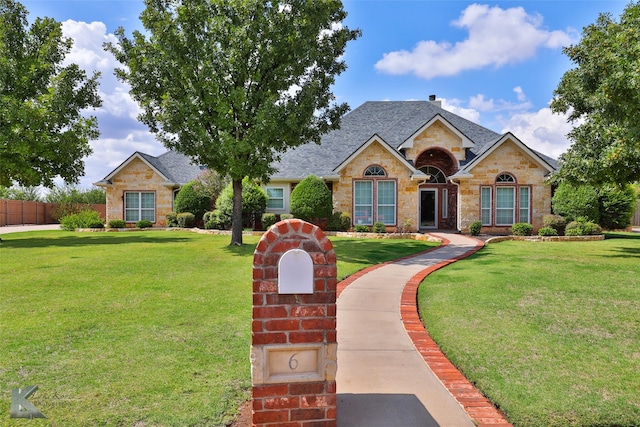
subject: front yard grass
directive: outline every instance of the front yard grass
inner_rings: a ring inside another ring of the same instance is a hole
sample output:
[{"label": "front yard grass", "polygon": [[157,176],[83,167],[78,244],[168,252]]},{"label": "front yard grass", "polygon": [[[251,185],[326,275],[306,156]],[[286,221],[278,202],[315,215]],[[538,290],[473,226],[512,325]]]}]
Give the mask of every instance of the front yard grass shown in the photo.
[{"label": "front yard grass", "polygon": [[[12,389],[38,384],[40,390],[28,399],[49,418],[30,422],[34,426],[224,426],[232,420],[240,403],[249,398],[251,387],[249,353],[251,325],[252,260],[258,237],[245,236],[243,247],[229,246],[229,236],[204,235],[186,232],[75,233],[60,231],[3,234],[0,253],[0,426],[13,426],[20,421],[8,418]],[[338,258],[338,276],[344,277],[368,266],[425,250],[436,244],[404,240],[332,239]]]},{"label": "front yard grass", "polygon": [[541,243],[512,241],[489,245],[471,257],[428,276],[419,289],[419,303],[421,315],[428,331],[453,363],[484,393],[505,412],[509,420],[517,427],[546,426],[640,426],[640,235],[628,233],[608,236],[607,240],[596,242],[557,242]]}]

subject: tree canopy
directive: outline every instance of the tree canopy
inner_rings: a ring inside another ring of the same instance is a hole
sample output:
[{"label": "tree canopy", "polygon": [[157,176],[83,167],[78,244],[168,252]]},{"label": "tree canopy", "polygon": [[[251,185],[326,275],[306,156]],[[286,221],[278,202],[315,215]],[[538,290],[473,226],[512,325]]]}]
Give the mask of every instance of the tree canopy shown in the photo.
[{"label": "tree canopy", "polygon": [[14,181],[25,186],[53,186],[53,179],[59,176],[69,183],[76,182],[84,173],[84,157],[92,152],[89,141],[98,137],[97,122],[95,117],[84,118],[81,114],[81,110],[102,105],[97,90],[99,73],[94,73],[90,79],[76,64],[62,65],[72,46],[72,40],[63,38],[61,24],[50,18],[37,18],[29,28],[27,20],[27,11],[23,5],[12,0],[0,0],[0,160],[0,185],[11,186]]},{"label": "tree canopy", "polygon": [[339,0],[289,0],[285,1],[235,0],[145,0],[146,7],[140,17],[146,32],[135,32],[129,39],[122,28],[116,31],[120,43],[105,46],[126,68],[116,70],[117,77],[131,85],[131,93],[144,110],[140,117],[167,147],[181,152],[222,175],[230,177],[234,190],[234,206],[232,243],[241,244],[241,207],[242,179],[246,177],[267,180],[273,171],[271,165],[286,149],[310,142],[319,142],[321,135],[339,126],[340,118],[349,109],[346,104],[336,104],[331,88],[336,76],[346,69],[342,56],[348,41],[356,39],[360,32],[341,26],[346,14]]},{"label": "tree canopy", "polygon": [[551,107],[554,112],[569,113],[569,120],[577,124],[568,136],[572,143],[570,149],[561,156],[561,168],[557,176],[559,180],[596,185],[607,183],[625,184],[640,180],[640,5],[633,1],[625,9],[617,23],[609,14],[601,14],[595,23],[584,28],[581,42],[565,48],[564,52],[576,66],[564,74],[555,92]]}]

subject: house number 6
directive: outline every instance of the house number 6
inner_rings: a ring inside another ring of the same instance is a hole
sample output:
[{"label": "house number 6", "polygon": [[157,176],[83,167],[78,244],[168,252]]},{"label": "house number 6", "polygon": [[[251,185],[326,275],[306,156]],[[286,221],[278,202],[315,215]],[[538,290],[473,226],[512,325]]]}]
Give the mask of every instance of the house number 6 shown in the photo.
[{"label": "house number 6", "polygon": [[294,353],[290,358],[288,364],[290,369],[292,370],[296,370],[299,364],[298,360],[294,357],[299,353]]}]

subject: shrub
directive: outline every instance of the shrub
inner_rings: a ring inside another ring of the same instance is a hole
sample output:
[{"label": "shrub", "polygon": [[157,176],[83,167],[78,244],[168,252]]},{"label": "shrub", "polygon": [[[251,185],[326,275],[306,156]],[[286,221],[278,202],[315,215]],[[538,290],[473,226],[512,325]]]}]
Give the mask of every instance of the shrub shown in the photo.
[{"label": "shrub", "polygon": [[[253,181],[246,178],[242,180],[242,222],[243,227],[252,227],[255,222],[255,218],[260,216],[265,212],[267,203],[267,196],[265,191]],[[216,207],[225,223],[231,224],[233,213],[233,186],[230,182],[222,191],[216,202]]]},{"label": "shrub", "polygon": [[108,222],[109,228],[124,228],[126,227],[126,223],[124,220],[118,219],[113,219]]},{"label": "shrub", "polygon": [[153,225],[153,223],[149,220],[140,220],[136,222],[136,227],[142,229],[147,228],[151,228]]},{"label": "shrub", "polygon": [[332,197],[331,192],[323,181],[314,175],[310,175],[297,184],[292,192],[290,198],[290,209],[292,214],[296,217],[318,225],[320,219],[330,217],[332,210]]},{"label": "shrub", "polygon": [[295,218],[293,214],[281,214],[280,216],[281,220],[286,220]]},{"label": "shrub", "polygon": [[385,233],[386,231],[386,227],[384,223],[380,222],[375,222],[373,226],[372,231],[375,233]]},{"label": "shrub", "polygon": [[477,220],[477,221],[472,222],[469,227],[470,234],[474,236],[478,236],[479,235],[481,231],[482,225],[481,221]]},{"label": "shrub", "polygon": [[598,189],[599,197],[599,212],[600,220],[599,224],[606,229],[624,229],[630,225],[637,205],[637,199],[635,189],[630,185],[626,185],[622,187],[607,185]]},{"label": "shrub", "polygon": [[528,223],[520,222],[521,223],[516,223],[512,225],[512,234],[518,236],[527,236],[531,235],[533,230],[533,226],[532,225]]},{"label": "shrub", "polygon": [[558,215],[549,214],[543,216],[543,223],[544,227],[548,228],[552,228],[556,230],[557,235],[564,235],[566,224],[566,220],[562,216]]},{"label": "shrub", "polygon": [[538,230],[538,235],[541,236],[558,236],[558,232],[555,228],[549,227],[543,227]]},{"label": "shrub", "polygon": [[210,197],[194,189],[195,181],[191,181],[183,186],[178,193],[174,202],[174,208],[177,213],[192,213],[197,221],[202,219],[205,212],[211,210],[211,201]]},{"label": "shrub", "polygon": [[575,220],[566,225],[565,236],[578,236],[593,235],[602,234],[602,230],[600,226],[590,221],[584,217],[579,217]]},{"label": "shrub", "polygon": [[262,215],[262,222],[261,220],[264,229],[267,229],[277,222],[277,218],[276,214],[272,213],[266,213]]},{"label": "shrub", "polygon": [[178,226],[182,228],[191,228],[195,226],[195,223],[196,219],[194,214],[189,212],[182,212],[177,215]]},{"label": "shrub", "polygon": [[178,227],[177,214],[176,212],[170,212],[165,215],[166,221],[166,226],[169,227]]},{"label": "shrub", "polygon": [[328,230],[335,231],[347,231],[351,226],[351,220],[350,216],[346,213],[337,211],[332,214],[328,224]]},{"label": "shrub", "polygon": [[370,232],[370,230],[369,226],[363,225],[357,225],[354,227],[354,231],[357,232]]},{"label": "shrub", "polygon": [[585,217],[590,221],[598,223],[599,219],[599,202],[598,193],[594,187],[585,185],[574,186],[563,182],[557,189],[552,199],[553,213],[565,217],[567,221],[572,221],[579,217]]},{"label": "shrub", "polygon": [[204,222],[205,229],[217,229],[222,230],[230,228],[231,224],[231,219],[223,215],[220,210],[216,209],[216,210],[209,212],[205,213],[205,224]]},{"label": "shrub", "polygon": [[93,210],[83,210],[83,211],[67,215],[60,219],[61,229],[69,231],[73,231],[78,228],[104,228],[104,222],[99,213]]}]

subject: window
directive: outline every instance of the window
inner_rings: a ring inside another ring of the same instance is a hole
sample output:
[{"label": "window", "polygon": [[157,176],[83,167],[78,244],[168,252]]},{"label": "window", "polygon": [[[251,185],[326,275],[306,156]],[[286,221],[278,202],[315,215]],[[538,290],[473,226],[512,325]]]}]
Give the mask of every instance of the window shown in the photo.
[{"label": "window", "polygon": [[497,183],[514,183],[516,182],[514,177],[512,175],[508,174],[502,174],[498,176],[496,180]]},{"label": "window", "polygon": [[394,225],[396,222],[396,181],[378,181],[377,184],[378,188],[377,199],[377,221],[384,223],[386,225]]},{"label": "window", "polygon": [[284,210],[285,208],[284,192],[284,188],[280,187],[267,187],[266,191],[268,198],[267,205],[267,209],[278,210]]},{"label": "window", "polygon": [[386,171],[380,166],[375,165],[367,168],[364,174],[364,176],[380,176],[385,177],[386,175]]},{"label": "window", "polygon": [[515,221],[515,187],[500,187],[496,187],[496,225],[512,225]]},{"label": "window", "polygon": [[431,166],[424,166],[419,168],[419,170],[425,173],[428,177],[426,182],[432,184],[436,183],[441,184],[445,184],[447,180],[445,174],[439,169],[435,167]]},{"label": "window", "polygon": [[373,181],[354,181],[354,216],[353,220],[355,225],[373,225]]},{"label": "window", "polygon": [[481,219],[482,225],[488,226],[492,224],[491,211],[492,204],[491,195],[491,187],[481,187]]},{"label": "window", "polygon": [[148,220],[155,223],[155,192],[125,192],[124,198],[125,222],[136,222],[140,220]]},{"label": "window", "polygon": [[447,219],[448,215],[448,188],[447,190],[446,188],[442,190],[442,217]]},{"label": "window", "polygon": [[519,222],[523,222],[530,223],[530,188],[524,186],[519,188],[520,203],[519,206]]}]

